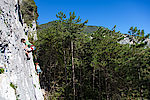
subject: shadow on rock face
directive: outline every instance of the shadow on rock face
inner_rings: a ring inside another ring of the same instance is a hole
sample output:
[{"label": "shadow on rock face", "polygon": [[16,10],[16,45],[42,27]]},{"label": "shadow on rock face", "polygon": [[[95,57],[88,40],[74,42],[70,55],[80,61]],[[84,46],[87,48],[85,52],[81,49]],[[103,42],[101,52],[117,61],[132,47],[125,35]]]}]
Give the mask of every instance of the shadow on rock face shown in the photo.
[{"label": "shadow on rock face", "polygon": [[4,44],[0,44],[0,49],[1,53],[5,53],[5,50],[7,46],[8,48],[8,44],[2,45]]}]

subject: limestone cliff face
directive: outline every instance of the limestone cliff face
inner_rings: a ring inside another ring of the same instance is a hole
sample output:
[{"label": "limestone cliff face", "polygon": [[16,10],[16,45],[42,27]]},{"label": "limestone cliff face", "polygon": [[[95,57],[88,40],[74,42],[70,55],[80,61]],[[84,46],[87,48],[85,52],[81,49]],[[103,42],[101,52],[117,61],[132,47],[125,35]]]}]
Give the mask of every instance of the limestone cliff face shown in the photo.
[{"label": "limestone cliff face", "polygon": [[28,30],[23,28],[25,28],[24,23],[22,20],[18,2],[18,0],[0,0],[0,68],[2,68],[5,70],[3,74],[0,74],[0,100],[44,100],[40,87],[39,82],[39,80],[35,70],[35,66],[34,66],[32,54],[30,54],[31,59],[29,60],[28,61],[23,48],[24,45],[20,42],[21,38],[23,38],[27,39],[27,37],[24,32]]}]

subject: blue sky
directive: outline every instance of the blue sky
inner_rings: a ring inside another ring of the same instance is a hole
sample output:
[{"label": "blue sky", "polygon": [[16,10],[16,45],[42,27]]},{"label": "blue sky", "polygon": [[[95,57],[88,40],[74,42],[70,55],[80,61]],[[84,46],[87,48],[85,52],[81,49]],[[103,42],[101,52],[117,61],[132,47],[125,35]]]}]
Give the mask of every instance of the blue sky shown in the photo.
[{"label": "blue sky", "polygon": [[35,0],[36,3],[38,7],[38,11],[39,15],[38,22],[39,24],[43,24],[51,21],[56,20],[56,14],[61,11],[65,13],[68,17],[69,13],[74,11],[76,14],[76,15],[81,17],[82,21],[89,20],[87,25],[90,25],[103,26],[110,29],[115,25],[117,25],[117,31],[119,31],[122,33],[127,33],[130,27],[132,26],[137,27],[140,29],[144,29],[145,33],[150,33],[150,0]]}]

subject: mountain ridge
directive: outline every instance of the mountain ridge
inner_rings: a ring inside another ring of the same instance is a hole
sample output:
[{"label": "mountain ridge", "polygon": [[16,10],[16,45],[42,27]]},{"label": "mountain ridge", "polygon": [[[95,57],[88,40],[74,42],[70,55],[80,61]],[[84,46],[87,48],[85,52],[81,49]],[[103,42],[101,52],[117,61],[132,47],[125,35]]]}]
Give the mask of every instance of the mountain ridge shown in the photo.
[{"label": "mountain ridge", "polygon": [[[85,33],[91,33],[97,30],[99,26],[86,25],[84,30],[82,31]],[[43,24],[38,25],[38,29],[36,30],[40,31],[42,29],[46,29],[51,26],[56,24],[56,21],[53,21]]]}]

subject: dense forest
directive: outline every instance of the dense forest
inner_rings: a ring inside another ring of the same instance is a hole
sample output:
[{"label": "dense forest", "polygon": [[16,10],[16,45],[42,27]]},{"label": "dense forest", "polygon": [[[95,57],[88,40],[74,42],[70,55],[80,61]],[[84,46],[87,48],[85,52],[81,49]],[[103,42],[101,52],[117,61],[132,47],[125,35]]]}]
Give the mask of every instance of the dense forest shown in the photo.
[{"label": "dense forest", "polygon": [[150,48],[148,48],[146,40],[149,38],[149,34],[145,34],[143,30],[137,29],[137,27],[130,27],[128,34],[128,38],[130,43],[124,45],[118,42],[124,40],[125,35],[115,31],[116,25],[111,29],[106,28],[102,27],[86,26],[89,21],[81,21],[80,17],[76,17],[75,13],[70,13],[68,18],[64,13],[60,12],[56,16],[57,20],[50,23],[46,27],[42,26],[38,26],[38,40],[34,42],[37,48],[36,54],[42,70],[40,77],[40,81],[41,87],[47,91],[48,100],[56,100],[60,99],[65,100],[150,100]]}]

